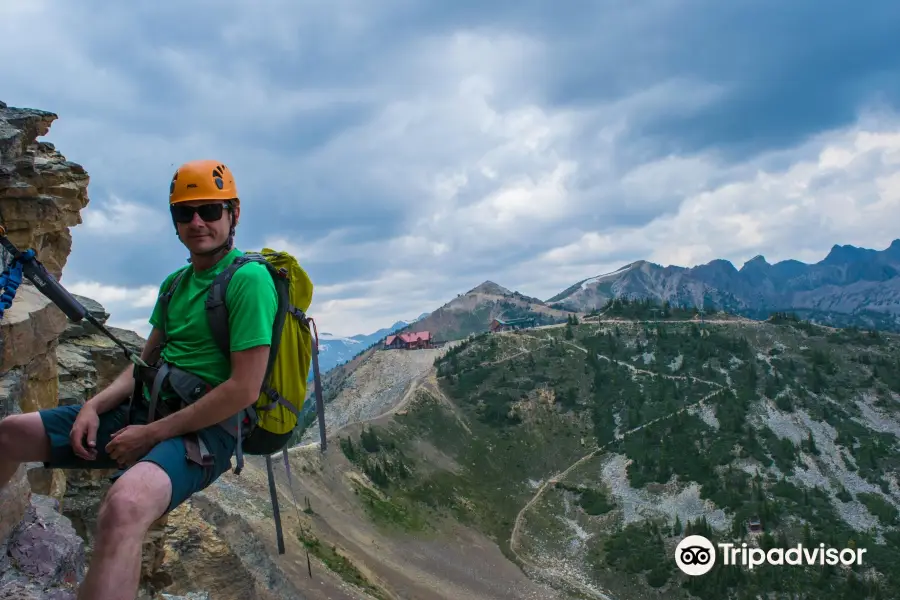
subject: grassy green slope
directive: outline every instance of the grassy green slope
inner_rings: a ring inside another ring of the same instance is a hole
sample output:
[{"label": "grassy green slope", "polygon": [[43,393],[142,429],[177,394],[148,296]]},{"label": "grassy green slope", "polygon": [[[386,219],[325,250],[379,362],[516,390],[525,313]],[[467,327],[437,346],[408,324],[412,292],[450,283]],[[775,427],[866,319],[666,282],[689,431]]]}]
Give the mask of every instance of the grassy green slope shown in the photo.
[{"label": "grassy green slope", "polygon": [[[439,529],[447,516],[475,526],[492,536],[507,555],[560,585],[597,597],[591,590],[609,590],[615,598],[751,598],[766,592],[813,598],[900,598],[900,538],[897,441],[900,385],[900,342],[894,336],[825,329],[781,316],[766,324],[741,321],[701,325],[670,313],[665,323],[605,322],[477,338],[454,349],[438,362],[439,388],[424,387],[407,410],[388,425],[342,441],[343,450],[375,482],[381,493],[364,498],[374,518],[386,526],[421,532]],[[673,547],[689,531],[702,531],[710,538],[767,547],[820,544],[867,548],[867,565],[876,572],[828,567],[757,569],[751,572],[718,565],[704,577],[688,578],[675,568]],[[603,316],[649,319],[649,307],[624,305]],[[767,533],[751,537],[744,524],[749,516],[760,516]],[[540,484],[570,468],[556,483]]]}]

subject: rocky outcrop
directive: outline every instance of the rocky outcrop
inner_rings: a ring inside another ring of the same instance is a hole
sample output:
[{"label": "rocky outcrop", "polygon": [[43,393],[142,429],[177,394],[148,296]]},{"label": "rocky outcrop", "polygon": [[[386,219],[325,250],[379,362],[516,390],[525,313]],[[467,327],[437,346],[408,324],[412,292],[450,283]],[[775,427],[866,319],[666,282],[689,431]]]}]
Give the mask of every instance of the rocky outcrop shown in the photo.
[{"label": "rocky outcrop", "polygon": [[70,228],[82,222],[80,212],[88,203],[88,174],[82,166],[69,161],[48,142],[38,142],[37,138],[46,134],[57,115],[41,110],[12,108],[0,101],[0,212],[9,239],[20,248],[34,248],[45,267],[59,280],[71,248]]},{"label": "rocky outcrop", "polygon": [[[325,407],[325,425],[327,433],[332,436],[348,425],[378,417],[398,408],[403,401],[410,399],[419,383],[433,367],[435,360],[457,343],[453,342],[440,348],[409,351],[401,350],[373,350],[342,382],[333,377],[326,380],[330,397]],[[303,445],[319,441],[319,427],[315,423],[302,434],[300,441]]]},{"label": "rocky outcrop", "polygon": [[84,542],[77,534],[68,519],[60,514],[58,501],[47,496],[33,495],[24,517],[6,540],[0,546],[4,551],[0,557],[0,600],[76,600],[76,586],[83,580],[85,568]]},{"label": "rocky outcrop", "polygon": [[[130,364],[123,351],[106,336],[98,332],[95,327],[85,320],[80,323],[70,323],[61,335],[57,355],[59,379],[59,405],[79,405],[111,383]],[[105,325],[109,315],[99,303],[91,299],[75,295],[76,299],[104,326],[135,353],[139,353],[146,341],[134,332]]]},{"label": "rocky outcrop", "polygon": [[[88,175],[81,166],[66,160],[51,144],[37,141],[38,136],[46,134],[56,115],[48,112],[10,108],[0,101],[0,218],[12,242],[22,249],[35,248],[40,261],[56,276],[60,276],[71,246],[69,227],[81,221],[79,211],[88,204]],[[63,313],[26,281],[19,288],[14,302],[0,320],[0,417],[52,407],[58,404],[56,346],[67,321]],[[0,493],[0,544],[8,548],[0,563],[1,598],[8,592],[15,597],[27,597],[28,579],[41,589],[47,589],[55,575],[45,571],[44,566],[28,567],[24,557],[47,554],[63,561],[78,562],[76,544],[59,544],[49,539],[42,540],[33,537],[35,518],[44,524],[42,531],[68,539],[69,533],[63,518],[32,498],[28,467],[23,465]],[[57,472],[33,478],[39,488],[60,498],[64,490],[64,476]],[[14,555],[18,555],[24,562],[8,565]],[[18,596],[11,586],[19,586],[23,591]],[[0,251],[5,264],[9,257]]]}]

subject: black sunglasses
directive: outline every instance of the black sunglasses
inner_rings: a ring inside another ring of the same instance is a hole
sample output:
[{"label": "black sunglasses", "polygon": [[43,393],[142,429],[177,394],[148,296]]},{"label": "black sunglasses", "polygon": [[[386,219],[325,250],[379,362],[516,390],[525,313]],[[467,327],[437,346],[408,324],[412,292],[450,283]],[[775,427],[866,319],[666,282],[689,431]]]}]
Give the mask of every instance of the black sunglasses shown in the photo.
[{"label": "black sunglasses", "polygon": [[171,213],[174,220],[179,223],[188,223],[192,221],[195,213],[199,215],[202,220],[206,222],[214,222],[220,220],[226,207],[226,203],[211,203],[198,206],[190,206],[182,204],[175,204],[170,206]]}]

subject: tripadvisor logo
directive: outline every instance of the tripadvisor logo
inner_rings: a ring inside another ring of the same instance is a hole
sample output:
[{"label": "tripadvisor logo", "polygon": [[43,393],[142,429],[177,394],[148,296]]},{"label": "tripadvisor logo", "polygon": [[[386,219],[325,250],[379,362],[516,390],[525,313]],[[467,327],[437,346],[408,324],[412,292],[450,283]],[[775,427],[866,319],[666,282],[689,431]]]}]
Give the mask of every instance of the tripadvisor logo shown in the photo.
[{"label": "tripadvisor logo", "polygon": [[[745,543],[738,546],[732,543],[717,543],[721,553],[721,564],[728,566],[744,566],[751,569],[764,564],[773,565],[835,565],[839,564],[846,565],[862,565],[862,557],[867,549],[853,548],[840,549],[827,547],[821,542],[818,547],[806,548],[801,544],[788,548],[773,548],[766,551],[760,548],[750,547]],[[690,535],[681,540],[675,550],[675,561],[680,570],[688,575],[695,576],[702,575],[710,571],[717,561],[716,548],[710,540],[701,535]]]},{"label": "tripadvisor logo", "polygon": [[675,550],[675,557],[676,563],[681,570],[688,575],[694,576],[703,575],[713,568],[716,561],[716,555],[715,548],[710,540],[703,536],[697,535],[690,535],[681,540]]}]

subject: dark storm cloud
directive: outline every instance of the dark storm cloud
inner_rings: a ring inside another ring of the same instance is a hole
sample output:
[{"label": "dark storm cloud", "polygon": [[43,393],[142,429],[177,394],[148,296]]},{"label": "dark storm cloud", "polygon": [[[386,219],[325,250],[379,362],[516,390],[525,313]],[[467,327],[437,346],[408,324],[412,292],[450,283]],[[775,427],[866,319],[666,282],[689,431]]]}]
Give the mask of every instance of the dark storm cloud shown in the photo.
[{"label": "dark storm cloud", "polygon": [[[92,175],[90,218],[73,232],[75,242],[66,278],[132,288],[152,286],[185,260],[166,213],[167,184],[176,165],[199,156],[216,156],[234,169],[246,207],[239,232],[241,247],[258,248],[269,240],[285,240],[305,252],[308,269],[333,298],[359,298],[428,274],[422,298],[452,298],[475,278],[527,280],[522,267],[595,231],[611,237],[677,216],[686,198],[754,177],[757,169],[783,174],[800,160],[816,160],[818,147],[798,145],[821,132],[850,125],[873,101],[892,109],[900,100],[899,3],[880,0],[868,3],[668,0],[547,3],[534,0],[483,2],[350,1],[330,3],[281,1],[37,2],[0,8],[0,52],[29,46],[28,60],[3,62],[4,101],[59,112],[50,137],[70,159],[84,164]],[[630,237],[615,248],[605,241],[585,246],[576,262],[597,266],[626,261],[641,243]],[[809,179],[826,192],[842,175],[830,172]],[[552,274],[533,272],[535,279],[557,285]],[[876,178],[880,162],[865,171]],[[361,279],[376,287],[351,285]]]}]

